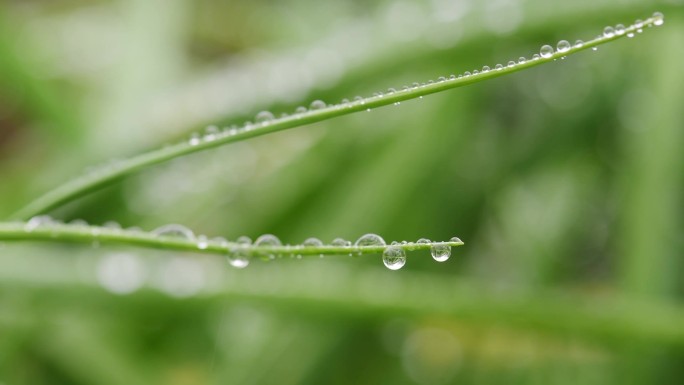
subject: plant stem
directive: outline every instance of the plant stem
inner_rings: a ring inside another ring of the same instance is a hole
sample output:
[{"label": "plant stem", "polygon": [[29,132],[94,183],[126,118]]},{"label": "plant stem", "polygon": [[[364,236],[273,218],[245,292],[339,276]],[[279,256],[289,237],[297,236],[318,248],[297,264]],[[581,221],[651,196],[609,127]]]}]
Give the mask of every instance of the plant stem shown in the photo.
[{"label": "plant stem", "polygon": [[213,148],[226,144],[329,119],[357,112],[395,104],[408,100],[506,75],[542,64],[628,36],[634,36],[640,28],[644,28],[659,24],[657,19],[652,17],[645,20],[642,26],[631,25],[625,29],[623,33],[603,34],[580,45],[574,45],[564,52],[555,51],[546,57],[517,62],[513,65],[467,76],[457,77],[420,85],[390,93],[311,110],[253,125],[247,125],[239,129],[226,131],[203,139],[178,144],[138,155],[115,164],[107,165],[86,175],[68,182],[50,191],[27,205],[13,215],[14,219],[28,219],[116,181],[124,177],[153,165],[189,154]]}]

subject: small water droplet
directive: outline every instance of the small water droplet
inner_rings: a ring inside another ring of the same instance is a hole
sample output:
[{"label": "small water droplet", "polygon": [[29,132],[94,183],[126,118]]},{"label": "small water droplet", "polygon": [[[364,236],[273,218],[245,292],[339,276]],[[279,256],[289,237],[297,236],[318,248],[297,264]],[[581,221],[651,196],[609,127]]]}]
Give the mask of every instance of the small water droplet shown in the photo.
[{"label": "small water droplet", "polygon": [[229,263],[232,267],[239,268],[244,268],[248,266],[249,262],[249,255],[246,253],[245,248],[250,246],[252,242],[250,238],[245,236],[240,236],[236,241],[237,246],[230,250],[227,257]]},{"label": "small water droplet", "polygon": [[514,61],[510,61],[507,63],[507,67],[512,68],[510,67],[514,67],[516,63]]},{"label": "small water droplet", "polygon": [[276,118],[275,117],[270,111],[260,111],[255,117],[255,121],[258,123],[267,123]]},{"label": "small water droplet", "polygon": [[307,112],[308,111],[306,107],[302,106],[298,106],[295,110],[295,113],[298,114],[302,114]]},{"label": "small water droplet", "polygon": [[195,146],[199,144],[201,140],[200,137],[201,136],[197,133],[196,133],[191,134],[191,135],[188,143],[192,146]]},{"label": "small water droplet", "polygon": [[457,237],[452,237],[450,240],[450,242],[455,242],[462,243],[461,239]]},{"label": "small water droplet", "polygon": [[526,62],[526,58],[525,57],[521,57],[518,59],[518,63],[521,64],[525,63]]},{"label": "small water droplet", "polygon": [[576,40],[574,44],[574,47],[577,48],[581,48],[584,44],[585,43],[581,40]]},{"label": "small water droplet", "polygon": [[313,110],[318,110],[326,108],[326,103],[320,100],[314,100],[310,105],[310,109]]},{"label": "small water droplet", "polygon": [[432,242],[429,239],[425,238],[422,238],[418,239],[416,243],[419,244],[429,244]]},{"label": "small water droplet", "polygon": [[427,84],[433,84],[434,82],[435,81],[431,79],[429,80],[428,80]]},{"label": "small water droplet", "polygon": [[301,244],[305,247],[318,247],[323,246],[323,242],[320,239],[313,237],[309,238],[308,238]]},{"label": "small water droplet", "polygon": [[203,250],[207,248],[208,246],[208,238],[204,235],[200,235],[198,236],[197,237],[197,245],[198,249]]},{"label": "small water droplet", "polygon": [[569,42],[566,40],[560,40],[557,44],[557,51],[563,53],[569,51],[571,47]]},{"label": "small water droplet", "polygon": [[446,77],[442,76],[437,79],[438,82],[442,82],[446,81]]},{"label": "small water droplet", "polygon": [[617,24],[615,27],[615,33],[618,35],[622,35],[624,34],[626,29],[624,25],[622,24]]},{"label": "small water droplet", "polygon": [[188,240],[194,240],[195,236],[193,232],[185,226],[178,224],[169,224],[160,227],[152,231],[152,235],[153,234],[157,236],[170,237],[177,237],[184,238]]},{"label": "small water droplet", "polygon": [[455,80],[457,78],[455,74],[451,74],[449,77],[449,80]]},{"label": "small water droplet", "polygon": [[496,64],[495,66],[495,70],[499,71],[503,69],[503,65],[501,64]]},{"label": "small water droplet", "polygon": [[37,228],[44,225],[48,224],[52,222],[52,218],[48,216],[44,215],[39,215],[41,216],[35,216],[30,219],[24,226],[24,230],[27,232],[31,232]]},{"label": "small water droplet", "polygon": [[482,73],[486,73],[490,71],[491,70],[490,67],[485,65],[485,66],[482,67]]},{"label": "small water droplet", "polygon": [[106,221],[102,226],[102,227],[113,230],[121,230],[122,228],[120,224],[114,221]]},{"label": "small water droplet", "polygon": [[479,74],[479,71],[477,70],[473,70],[472,74],[475,75]]},{"label": "small water droplet", "polygon": [[[281,242],[275,235],[269,234],[265,234],[260,236],[255,240],[254,245],[258,247],[276,247],[283,246]],[[269,259],[273,259],[277,256],[272,253],[264,253]]]},{"label": "small water droplet", "polygon": [[366,246],[382,246],[386,245],[384,240],[380,235],[369,233],[362,236],[355,242],[355,246],[359,247]]},{"label": "small water droplet", "polygon": [[592,47],[592,51],[597,51],[598,49],[598,47]]},{"label": "small water droplet", "polygon": [[635,19],[634,26],[637,28],[642,28],[643,26],[643,21],[641,19],[637,19],[636,21]]},{"label": "small water droplet", "polygon": [[401,248],[396,246],[389,246],[384,250],[383,255],[383,262],[386,267],[391,270],[397,270],[401,268],[405,265],[406,261],[406,255],[405,251]]},{"label": "small water droplet", "polygon": [[603,36],[607,38],[613,37],[615,34],[615,29],[611,26],[606,26],[603,31]]},{"label": "small water droplet", "polygon": [[535,54],[532,56],[532,60],[538,60],[540,59],[540,55],[539,54]]},{"label": "small water droplet", "polygon": [[652,16],[653,20],[653,24],[656,26],[660,26],[664,24],[664,15],[660,12],[654,12]]},{"label": "small water droplet", "polygon": [[632,38],[636,35],[632,32],[628,32],[627,35],[628,38]]},{"label": "small water droplet", "polygon": [[451,246],[443,244],[436,244],[431,247],[431,254],[434,260],[438,262],[443,262],[449,259],[451,252]]},{"label": "small water droplet", "polygon": [[467,71],[465,71],[464,74],[465,77],[467,77],[471,76],[471,72]]},{"label": "small water droplet", "polygon": [[351,241],[346,240],[342,238],[335,238],[331,243],[331,245],[341,247],[348,247],[352,245]]},{"label": "small water droplet", "polygon": [[548,58],[552,56],[554,52],[553,48],[549,45],[543,45],[540,50],[540,53],[541,57],[546,58]]}]

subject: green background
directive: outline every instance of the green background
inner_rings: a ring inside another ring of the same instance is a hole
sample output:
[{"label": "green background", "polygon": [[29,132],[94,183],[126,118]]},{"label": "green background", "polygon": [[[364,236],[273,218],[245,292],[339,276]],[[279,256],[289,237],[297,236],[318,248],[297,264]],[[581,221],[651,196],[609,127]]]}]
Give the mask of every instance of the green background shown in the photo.
[{"label": "green background", "polygon": [[491,1],[210,1],[206,0],[36,1],[11,0],[0,3],[0,216],[7,217],[32,199],[91,167],[184,139],[209,124],[238,125],[266,109],[279,116],[318,98],[332,104],[350,98],[531,56],[543,44],[594,38],[606,25],[627,24],[661,10],[665,25],[572,57],[479,84],[230,145],[161,164],[49,213],[56,219],[152,229],[168,223],[182,223],[200,234],[230,238],[271,233],[294,245],[313,235],[329,243],[335,236],[353,240],[370,231],[392,241],[460,237],[464,242],[446,263],[435,263],[427,253],[412,253],[400,271],[385,270],[379,256],[253,262],[244,270],[231,269],[223,258],[95,244],[91,247],[43,243],[0,243],[0,384],[480,384],[651,384],[684,382],[684,239],[682,235],[684,164],[684,70],[684,11],[680,2],[495,0]]}]

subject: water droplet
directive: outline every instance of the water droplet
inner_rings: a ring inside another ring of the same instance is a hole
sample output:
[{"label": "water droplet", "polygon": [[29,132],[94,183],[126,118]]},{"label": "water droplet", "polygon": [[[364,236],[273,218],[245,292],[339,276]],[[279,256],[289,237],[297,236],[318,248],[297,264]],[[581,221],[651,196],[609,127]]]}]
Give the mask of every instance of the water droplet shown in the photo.
[{"label": "water droplet", "polygon": [[540,59],[540,55],[539,54],[535,54],[532,56],[532,60],[538,60]]},{"label": "water droplet", "polygon": [[313,110],[318,110],[326,108],[326,103],[320,100],[314,100],[310,105],[310,109]]},{"label": "water droplet", "polygon": [[188,240],[194,240],[195,236],[193,232],[185,226],[177,224],[169,224],[160,227],[152,231],[152,235],[153,234],[157,236],[170,237],[177,237],[184,238]]},{"label": "water droplet", "polygon": [[295,113],[298,114],[302,114],[307,112],[307,108],[303,106],[299,106],[295,109]]},{"label": "water droplet", "polygon": [[438,262],[443,262],[450,258],[451,252],[451,246],[443,244],[436,244],[431,247],[431,254],[434,260]]},{"label": "water droplet", "polygon": [[471,72],[467,71],[465,71],[464,74],[465,77],[471,76]]},{"label": "water droplet", "polygon": [[557,44],[557,51],[563,53],[569,51],[571,47],[569,42],[566,40],[560,40]]},{"label": "water droplet", "polygon": [[503,69],[503,65],[501,64],[496,64],[495,66],[495,70],[499,71]]},{"label": "water droplet", "polygon": [[24,230],[27,232],[31,232],[37,228],[44,225],[48,224],[52,222],[52,218],[48,216],[44,215],[39,215],[41,216],[35,216],[30,219],[24,226]]},{"label": "water droplet", "polygon": [[[281,241],[274,235],[270,234],[265,234],[260,236],[255,240],[254,245],[258,247],[278,247],[282,245]],[[274,259],[276,255],[272,253],[264,253],[270,259]]]},{"label": "water droplet", "polygon": [[381,92],[376,92],[371,96],[376,97],[382,97],[385,95]]},{"label": "water droplet", "polygon": [[625,26],[622,24],[617,24],[615,27],[615,33],[618,35],[623,35],[625,32]]},{"label": "water droplet", "polygon": [[255,121],[258,123],[265,123],[269,122],[274,119],[275,119],[275,116],[269,111],[260,111],[255,117]]},{"label": "water droplet", "polygon": [[664,15],[660,12],[654,12],[652,16],[653,20],[653,24],[656,26],[660,26],[664,24]]},{"label": "water droplet", "polygon": [[429,80],[428,80],[427,84],[433,84],[434,82],[435,81],[431,79]]},{"label": "water droplet", "polygon": [[421,238],[415,243],[420,244],[429,244],[432,242],[429,239],[425,238]]},{"label": "water droplet", "polygon": [[197,238],[197,245],[198,249],[203,250],[207,248],[208,246],[208,238],[204,235],[199,235]]},{"label": "water droplet", "polygon": [[308,238],[301,244],[305,247],[318,247],[323,246],[323,242],[320,239],[313,237],[309,238]]},{"label": "water droplet", "polygon": [[457,78],[455,74],[451,74],[449,77],[449,80],[455,80]]},{"label": "water droplet", "polygon": [[205,128],[205,132],[203,138],[203,140],[207,141],[211,141],[215,140],[219,132],[219,128],[215,125],[211,125]]},{"label": "water droplet", "polygon": [[518,59],[518,63],[521,64],[525,63],[526,62],[526,58],[525,57],[521,57]]},{"label": "water droplet", "polygon": [[543,45],[540,50],[540,53],[541,57],[546,58],[548,58],[552,56],[554,52],[553,48],[549,45]]},{"label": "water droplet", "polygon": [[356,102],[360,102],[362,104],[366,103],[365,102],[363,97],[359,96],[356,96],[352,99]]},{"label": "water droplet", "polygon": [[598,47],[592,47],[592,51],[597,51],[598,49]]},{"label": "water droplet", "polygon": [[197,133],[196,133],[191,134],[191,135],[188,143],[192,146],[195,146],[199,144],[201,140],[200,137],[201,136]]},{"label": "water droplet", "polygon": [[386,245],[384,239],[380,236],[376,234],[369,233],[362,236],[355,242],[355,246],[382,246]]},{"label": "water droplet", "polygon": [[636,35],[632,32],[628,32],[630,33],[627,33],[627,36],[628,38],[632,38]]},{"label": "water droplet", "polygon": [[461,239],[457,237],[452,237],[450,240],[450,242],[455,242],[462,243]]},{"label": "water droplet", "polygon": [[477,70],[473,70],[472,74],[475,75],[479,74],[479,71]]},{"label": "water droplet", "polygon": [[614,36],[615,35],[615,31],[613,27],[611,26],[607,26],[604,28],[603,35],[604,37],[609,38]]},{"label": "water droplet", "polygon": [[252,242],[250,238],[245,236],[241,236],[235,241],[238,246],[229,251],[227,258],[229,263],[232,267],[239,268],[244,268],[248,266],[249,262],[249,255],[246,253],[245,248],[250,246]]},{"label": "water droplet", "polygon": [[576,40],[574,44],[574,47],[577,48],[581,48],[584,44],[585,43],[581,40]]},{"label": "water droplet", "polygon": [[70,220],[69,225],[80,227],[87,227],[88,225],[88,224],[85,220],[79,219],[75,219],[71,221]]},{"label": "water droplet", "polygon": [[514,61],[510,61],[507,63],[507,67],[512,68],[510,67],[514,67],[516,63]]},{"label": "water droplet", "polygon": [[438,82],[442,82],[446,81],[446,78],[442,76],[437,79]]},{"label": "water droplet", "polygon": [[485,66],[482,67],[482,73],[486,73],[490,71],[490,67],[485,65]]},{"label": "water droplet", "polygon": [[397,270],[401,268],[405,265],[406,261],[406,253],[402,248],[394,246],[390,246],[385,249],[383,253],[383,262],[386,267],[391,270]]},{"label": "water droplet", "polygon": [[351,241],[346,240],[342,238],[335,238],[331,243],[331,245],[335,246],[344,247],[348,247],[352,245]]},{"label": "water droplet", "polygon": [[102,227],[109,229],[116,230],[121,230],[122,228],[120,224],[116,222],[112,221],[108,221],[104,223]]},{"label": "water droplet", "polygon": [[643,27],[643,21],[641,19],[637,19],[636,21],[635,19],[634,26],[639,29]]}]

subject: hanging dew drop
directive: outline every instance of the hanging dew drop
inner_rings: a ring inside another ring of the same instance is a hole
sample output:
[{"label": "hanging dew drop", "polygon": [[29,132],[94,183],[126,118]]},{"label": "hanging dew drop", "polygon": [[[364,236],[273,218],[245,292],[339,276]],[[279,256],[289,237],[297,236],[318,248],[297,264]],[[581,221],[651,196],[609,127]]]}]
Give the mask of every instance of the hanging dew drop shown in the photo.
[{"label": "hanging dew drop", "polygon": [[401,248],[396,246],[390,246],[385,249],[383,253],[383,262],[386,267],[391,270],[397,270],[401,268],[405,265],[406,261],[406,255],[405,251]]},{"label": "hanging dew drop", "polygon": [[227,257],[229,264],[233,267],[241,269],[247,267],[249,263],[249,256],[245,249],[250,246],[252,242],[250,238],[245,236],[240,236],[236,241],[237,246],[230,250]]},{"label": "hanging dew drop", "polygon": [[654,12],[652,16],[653,20],[653,24],[656,26],[660,26],[664,24],[664,15],[660,12]]},{"label": "hanging dew drop", "polygon": [[451,252],[451,246],[443,244],[434,244],[431,248],[431,254],[434,260],[438,262],[443,262],[449,259]]},{"label": "hanging dew drop", "polygon": [[549,45],[543,45],[540,50],[540,53],[541,57],[545,58],[549,58],[553,55],[554,51],[552,47]]},{"label": "hanging dew drop", "polygon": [[255,117],[255,121],[258,123],[267,123],[276,118],[275,117],[270,111],[260,111]]},{"label": "hanging dew drop", "polygon": [[313,110],[318,110],[326,108],[326,103],[320,100],[314,100],[310,105],[310,109]]},{"label": "hanging dew drop", "polygon": [[615,34],[615,29],[611,26],[607,26],[604,28],[603,35],[606,38],[610,38],[614,36]]},{"label": "hanging dew drop", "polygon": [[569,42],[566,40],[560,40],[557,44],[557,51],[561,53],[564,53],[570,50],[571,47]]},{"label": "hanging dew drop", "polygon": [[185,226],[177,224],[169,224],[160,227],[152,231],[152,234],[163,237],[170,237],[183,238],[189,240],[194,240],[195,236],[193,232]]}]

